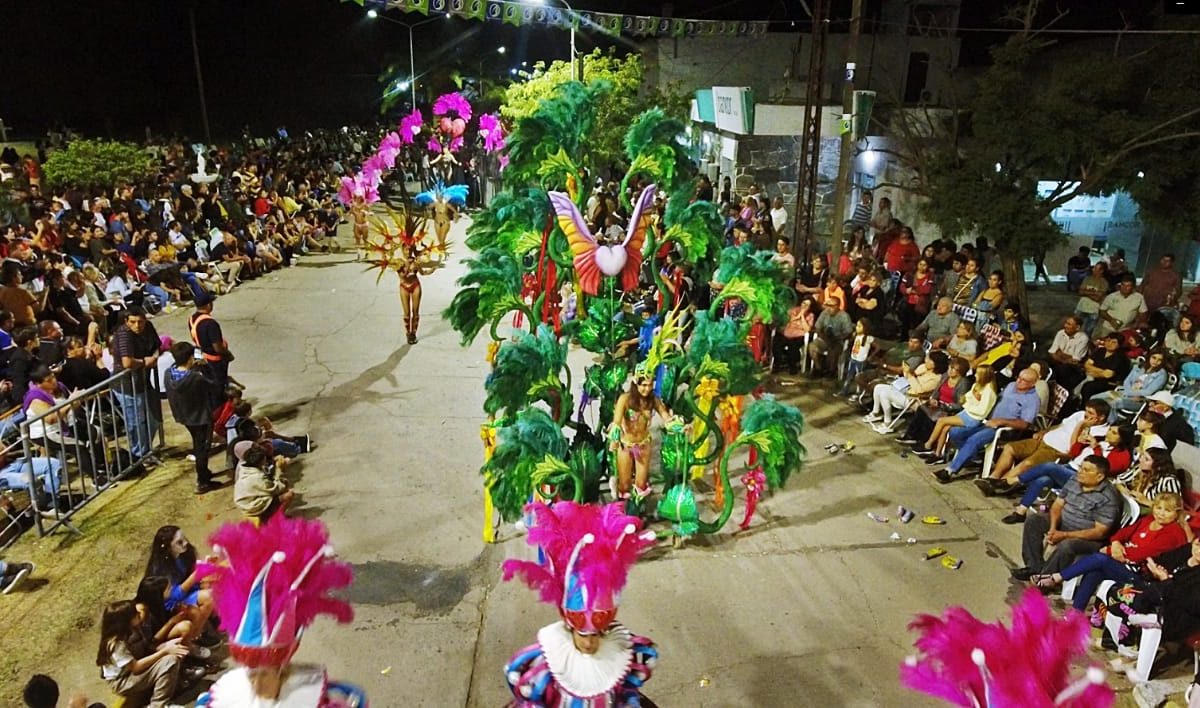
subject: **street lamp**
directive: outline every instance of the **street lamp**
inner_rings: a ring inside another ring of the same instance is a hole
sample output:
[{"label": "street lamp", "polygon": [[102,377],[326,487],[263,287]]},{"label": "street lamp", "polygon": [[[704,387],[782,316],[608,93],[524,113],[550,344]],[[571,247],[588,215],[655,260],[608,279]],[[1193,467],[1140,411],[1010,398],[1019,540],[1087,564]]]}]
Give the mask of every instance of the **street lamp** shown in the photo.
[{"label": "street lamp", "polygon": [[506,53],[506,47],[502,45],[497,48],[497,52],[502,55]]},{"label": "street lamp", "polygon": [[[567,0],[558,0],[569,11],[568,20],[570,35],[570,62],[571,80],[577,80],[576,65],[575,24],[571,16],[575,15],[576,13]],[[534,5],[545,5],[548,0],[530,0]]]},{"label": "street lamp", "polygon": [[[413,110],[416,110],[415,87],[416,83],[415,64],[415,57],[413,41],[413,30],[418,27],[441,19],[437,17],[427,19],[413,24],[408,23],[383,15],[383,19],[402,26],[408,30],[409,39],[410,61],[410,80],[407,82],[403,82],[406,87],[410,89],[410,98]],[[369,10],[368,17],[379,17],[375,10]],[[449,19],[451,15],[447,14],[445,18]],[[403,86],[400,90],[404,90]]]}]

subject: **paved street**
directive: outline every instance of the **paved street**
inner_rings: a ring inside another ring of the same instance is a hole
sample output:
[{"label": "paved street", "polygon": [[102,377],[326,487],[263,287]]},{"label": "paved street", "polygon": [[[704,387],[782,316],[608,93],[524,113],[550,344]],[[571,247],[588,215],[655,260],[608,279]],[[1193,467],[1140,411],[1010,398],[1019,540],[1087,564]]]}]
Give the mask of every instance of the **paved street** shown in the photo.
[{"label": "paved street", "polygon": [[[461,251],[448,268],[426,279],[420,343],[405,345],[394,276],[379,282],[348,254],[305,258],[300,266],[248,284],[218,302],[215,311],[238,358],[232,370],[283,432],[309,430],[321,446],[300,465],[301,513],[325,520],[342,555],[356,565],[356,621],[347,627],[319,621],[305,641],[299,658],[325,661],[332,675],[363,684],[378,706],[501,706],[507,699],[500,669],[506,658],[555,616],[523,586],[498,582],[501,559],[528,552],[510,526],[494,547],[481,544],[480,441],[485,342],[461,349],[457,335],[439,317],[461,272]],[[622,602],[621,620],[660,643],[662,658],[646,693],[663,706],[821,706],[934,705],[899,687],[896,670],[912,643],[905,626],[913,614],[961,602],[985,618],[1006,617],[1007,559],[1017,552],[1019,530],[998,524],[1002,503],[984,500],[970,484],[939,486],[914,457],[903,461],[842,401],[818,394],[826,387],[805,381],[780,391],[798,400],[807,417],[809,461],[787,489],[763,501],[750,531],[694,540],[678,551],[665,544],[635,568]],[[947,520],[945,526],[902,525],[894,518],[897,503]],[[925,549],[942,545],[965,562],[958,572],[921,559]],[[854,439],[856,450],[831,457],[822,447]],[[157,321],[162,331],[184,335],[179,315]],[[867,519],[867,511],[891,517],[887,524]],[[456,225],[451,239],[461,242],[466,220]],[[231,504],[210,523],[233,517]],[[894,531],[916,543],[889,540]]]}]

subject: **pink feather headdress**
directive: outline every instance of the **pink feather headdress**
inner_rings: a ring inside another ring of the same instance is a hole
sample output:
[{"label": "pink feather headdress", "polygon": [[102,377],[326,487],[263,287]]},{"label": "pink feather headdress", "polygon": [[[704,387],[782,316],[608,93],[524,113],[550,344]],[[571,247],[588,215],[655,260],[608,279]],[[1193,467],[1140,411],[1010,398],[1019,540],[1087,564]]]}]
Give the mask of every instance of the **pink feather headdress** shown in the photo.
[{"label": "pink feather headdress", "polygon": [[415,136],[419,134],[423,126],[424,120],[420,110],[415,110],[401,119],[399,126],[399,136],[402,142],[406,144],[410,144],[414,143]]},{"label": "pink feather headdress", "polygon": [[1106,708],[1114,703],[1113,690],[1107,686],[1102,668],[1089,667],[1081,677],[1072,679],[1072,664],[1087,653],[1089,626],[1082,614],[1071,610],[1062,618],[1055,617],[1045,597],[1031,587],[1013,608],[1011,629],[998,622],[991,624],[980,621],[962,607],[951,607],[940,617],[919,614],[908,627],[921,633],[915,644],[921,656],[910,656],[900,668],[900,680],[908,687],[965,708]]},{"label": "pink feather headdress", "polygon": [[640,533],[641,520],[624,514],[621,502],[602,506],[560,502],[550,506],[537,501],[526,506],[526,511],[534,516],[534,522],[528,533],[527,542],[541,549],[545,562],[539,563],[509,559],[503,565],[504,581],[518,575],[530,588],[538,591],[540,600],[555,605],[569,624],[580,632],[602,632],[614,618],[620,594],[627,581],[629,570],[643,552],[655,543],[653,532]]},{"label": "pink feather headdress", "polygon": [[288,518],[276,513],[262,528],[247,522],[223,525],[208,539],[226,563],[216,571],[213,595],[222,628],[230,634],[230,652],[236,661],[250,667],[286,665],[298,647],[302,631],[321,614],[331,615],[343,624],[351,621],[354,613],[348,602],[328,595],[331,591],[349,586],[353,578],[349,564],[335,560],[327,530],[322,522]]},{"label": "pink feather headdress", "polygon": [[435,117],[448,116],[452,115],[468,123],[472,116],[472,108],[469,101],[460,93],[453,92],[439,96],[435,101],[432,107],[432,111]]},{"label": "pink feather headdress", "polygon": [[479,115],[478,124],[478,131],[480,135],[484,140],[484,149],[488,152],[492,152],[501,149],[505,146],[504,132],[501,124],[497,116],[489,113]]}]

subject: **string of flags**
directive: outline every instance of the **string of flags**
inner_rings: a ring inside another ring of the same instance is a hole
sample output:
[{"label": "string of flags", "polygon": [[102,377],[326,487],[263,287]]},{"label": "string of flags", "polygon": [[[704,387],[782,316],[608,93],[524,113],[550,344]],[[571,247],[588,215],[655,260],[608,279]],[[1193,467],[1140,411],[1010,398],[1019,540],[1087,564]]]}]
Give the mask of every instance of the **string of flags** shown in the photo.
[{"label": "string of flags", "polygon": [[445,14],[466,19],[509,24],[514,26],[535,25],[600,32],[614,36],[623,35],[638,37],[676,36],[759,36],[767,33],[769,23],[765,21],[723,20],[708,20],[584,11],[572,12],[562,8],[528,4],[507,0],[341,0],[376,10],[394,9],[425,14]]}]

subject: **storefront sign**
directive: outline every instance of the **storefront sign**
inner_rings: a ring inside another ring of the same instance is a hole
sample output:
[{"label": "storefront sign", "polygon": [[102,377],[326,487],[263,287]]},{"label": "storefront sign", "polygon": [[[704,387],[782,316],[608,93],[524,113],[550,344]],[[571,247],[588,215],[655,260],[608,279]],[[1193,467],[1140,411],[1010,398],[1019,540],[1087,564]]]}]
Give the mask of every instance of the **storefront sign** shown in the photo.
[{"label": "storefront sign", "polygon": [[719,129],[738,134],[750,134],[753,123],[753,104],[751,90],[746,87],[712,87],[712,93],[716,124]]}]

